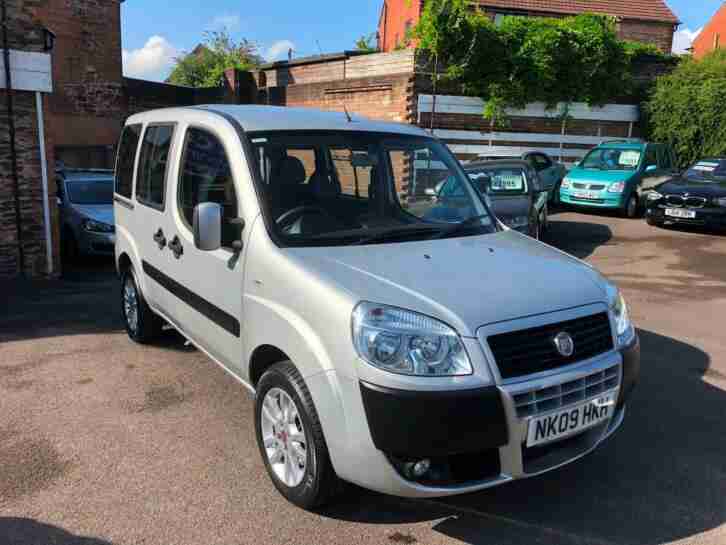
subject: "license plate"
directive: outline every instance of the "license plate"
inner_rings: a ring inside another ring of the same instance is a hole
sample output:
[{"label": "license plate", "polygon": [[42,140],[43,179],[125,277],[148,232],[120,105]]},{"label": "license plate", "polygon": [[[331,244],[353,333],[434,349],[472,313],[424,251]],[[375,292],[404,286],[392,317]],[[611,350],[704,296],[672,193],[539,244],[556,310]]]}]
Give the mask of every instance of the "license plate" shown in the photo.
[{"label": "license plate", "polygon": [[665,215],[670,217],[688,219],[696,219],[696,212],[691,210],[683,209],[665,209]]},{"label": "license plate", "polygon": [[527,448],[551,442],[571,436],[598,425],[612,416],[616,400],[616,393],[612,392],[589,402],[544,416],[532,419],[529,424],[527,442]]},{"label": "license plate", "polygon": [[572,193],[575,198],[586,199],[591,200],[595,200],[600,198],[599,192],[593,191],[585,191],[577,190]]}]

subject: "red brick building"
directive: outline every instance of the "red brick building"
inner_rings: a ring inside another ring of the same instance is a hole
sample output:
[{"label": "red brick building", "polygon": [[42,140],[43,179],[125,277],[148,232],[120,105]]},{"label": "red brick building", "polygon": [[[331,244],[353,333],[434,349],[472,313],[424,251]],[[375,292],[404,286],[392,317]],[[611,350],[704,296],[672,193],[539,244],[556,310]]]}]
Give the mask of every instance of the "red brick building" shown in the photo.
[{"label": "red brick building", "polygon": [[726,48],[726,4],[724,4],[707,24],[694,41],[692,46],[693,50],[693,56],[696,58],[701,58],[707,54],[717,49]]},{"label": "red brick building", "polygon": [[[564,17],[588,12],[605,14],[617,17],[620,38],[654,44],[664,51],[670,53],[673,46],[673,35],[679,24],[679,20],[663,0],[472,0],[472,5],[486,12],[494,20],[506,15],[553,17]],[[425,0],[384,0],[379,21],[379,49],[387,52],[406,45],[406,40],[411,28],[418,22]]]}]

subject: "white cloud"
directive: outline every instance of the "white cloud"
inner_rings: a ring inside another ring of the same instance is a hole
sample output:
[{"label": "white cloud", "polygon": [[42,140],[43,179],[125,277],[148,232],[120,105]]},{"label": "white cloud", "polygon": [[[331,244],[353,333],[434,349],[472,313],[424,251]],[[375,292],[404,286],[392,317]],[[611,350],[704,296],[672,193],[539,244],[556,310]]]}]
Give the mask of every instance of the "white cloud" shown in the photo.
[{"label": "white cloud", "polygon": [[295,44],[288,40],[280,40],[273,43],[267,50],[263,56],[270,62],[286,59],[288,54],[289,49],[295,49]]},{"label": "white cloud", "polygon": [[122,54],[124,75],[129,77],[159,81],[163,81],[167,76],[169,71],[174,63],[174,59],[180,55],[180,51],[162,36],[155,35],[149,38],[145,45],[142,48],[133,50],[123,50]]},{"label": "white cloud", "polygon": [[216,30],[220,30],[225,29],[229,31],[233,31],[239,29],[241,22],[240,15],[228,14],[216,16],[211,23],[211,28]]},{"label": "white cloud", "polygon": [[691,47],[693,42],[702,30],[702,28],[692,32],[689,28],[684,28],[677,31],[674,35],[673,53],[681,55],[688,53],[688,49]]}]

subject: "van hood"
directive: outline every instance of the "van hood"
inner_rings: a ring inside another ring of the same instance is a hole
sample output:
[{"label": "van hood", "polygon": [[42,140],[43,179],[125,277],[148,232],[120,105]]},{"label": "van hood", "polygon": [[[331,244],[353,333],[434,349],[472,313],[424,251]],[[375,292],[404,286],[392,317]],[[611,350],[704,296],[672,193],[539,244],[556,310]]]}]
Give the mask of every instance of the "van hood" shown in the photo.
[{"label": "van hood", "polygon": [[478,329],[484,325],[606,301],[603,276],[582,262],[548,246],[511,231],[484,236],[379,245],[325,248],[290,248],[291,256],[303,267],[320,278],[346,290],[356,299],[405,308],[438,318],[455,328],[464,337],[474,337]]},{"label": "van hood", "polygon": [[114,225],[114,210],[113,205],[73,205],[78,213],[87,218],[110,225]]},{"label": "van hood", "polygon": [[636,171],[610,170],[587,169],[579,168],[573,168],[565,177],[573,182],[592,183],[605,183],[605,184],[623,181],[627,181],[637,173]]}]

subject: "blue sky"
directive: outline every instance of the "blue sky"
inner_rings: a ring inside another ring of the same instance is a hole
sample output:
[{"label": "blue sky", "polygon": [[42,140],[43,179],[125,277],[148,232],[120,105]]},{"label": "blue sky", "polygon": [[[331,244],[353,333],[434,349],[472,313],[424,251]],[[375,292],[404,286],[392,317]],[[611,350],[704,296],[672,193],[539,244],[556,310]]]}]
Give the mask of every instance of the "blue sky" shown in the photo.
[{"label": "blue sky", "polygon": [[[278,59],[286,56],[289,48],[294,48],[296,57],[350,49],[360,35],[375,32],[382,0],[328,0],[282,1],[278,0],[258,1],[207,0],[203,2],[156,0],[149,2],[138,0],[128,0],[122,4],[122,35],[126,75],[151,79],[164,79],[169,71],[174,59],[200,42],[204,31],[227,28],[235,38],[246,38],[258,44],[262,55],[270,59]],[[684,24],[678,42],[682,48],[719,7],[723,0],[666,0]]]}]

